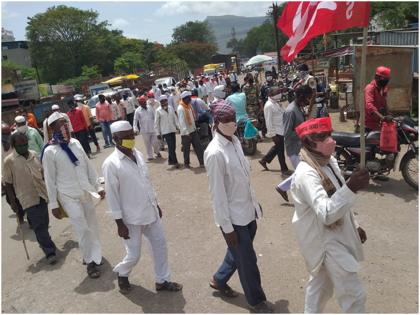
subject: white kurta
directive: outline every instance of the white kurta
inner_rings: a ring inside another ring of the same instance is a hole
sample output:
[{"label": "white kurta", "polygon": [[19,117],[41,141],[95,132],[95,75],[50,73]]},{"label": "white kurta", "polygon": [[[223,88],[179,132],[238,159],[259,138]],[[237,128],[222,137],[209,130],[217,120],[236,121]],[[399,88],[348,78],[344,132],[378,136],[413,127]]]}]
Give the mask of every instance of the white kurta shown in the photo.
[{"label": "white kurta", "polygon": [[[335,175],[328,166],[321,167],[325,174],[329,177],[336,188],[336,192],[329,198],[321,183],[321,179],[315,169],[305,162],[299,163],[292,178],[292,183],[290,191],[295,205],[295,211],[292,222],[297,235],[298,242],[308,270],[311,275],[306,292],[305,305],[305,312],[321,312],[331,294],[334,287],[336,293],[336,297],[344,312],[360,312],[364,310],[365,293],[361,284],[357,277],[357,272],[359,268],[359,261],[363,260],[362,244],[357,229],[357,225],[352,210],[357,196],[346,185],[335,158],[331,158],[330,163]],[[341,188],[336,176],[340,179],[342,186]]]},{"label": "white kurta", "polygon": [[58,145],[50,145],[45,149],[42,162],[44,170],[44,176],[47,189],[49,202],[48,207],[50,209],[58,208],[58,201],[59,201],[69,217],[77,236],[80,248],[83,258],[86,263],[94,262],[98,264],[102,261],[101,246],[99,240],[99,235],[95,209],[91,196],[98,198],[97,192],[103,190],[99,185],[98,177],[92,165],[78,140],[72,138],[69,144],[70,148],[79,161],[79,165],[75,166],[71,161],[66,152]]},{"label": "white kurta", "polygon": [[151,183],[146,165],[141,154],[138,150],[134,149],[134,154],[136,159],[136,163],[116,148],[115,150],[104,162],[102,168],[105,180],[105,189],[107,193],[106,197],[110,211],[114,219],[122,219],[129,231],[129,235],[130,239],[124,240],[124,245],[126,249],[126,256],[113,270],[121,276],[128,277],[134,267],[139,262],[141,251],[141,243],[143,235],[147,238],[151,245],[154,261],[156,283],[160,283],[170,280],[170,272],[168,264],[166,240],[158,213],[156,195]]}]

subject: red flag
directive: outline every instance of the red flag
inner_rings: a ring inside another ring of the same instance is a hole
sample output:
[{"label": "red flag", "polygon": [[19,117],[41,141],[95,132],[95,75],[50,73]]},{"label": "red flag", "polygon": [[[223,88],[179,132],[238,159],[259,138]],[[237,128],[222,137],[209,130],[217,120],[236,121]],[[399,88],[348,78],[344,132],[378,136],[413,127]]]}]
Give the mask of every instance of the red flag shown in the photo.
[{"label": "red flag", "polygon": [[301,51],[312,38],[325,33],[337,30],[341,30],[358,26],[366,26],[369,24],[370,6],[370,2],[344,2],[319,1],[315,2],[288,2],[276,26],[283,31],[290,39],[281,50],[282,58],[287,61],[291,61],[298,52]]}]

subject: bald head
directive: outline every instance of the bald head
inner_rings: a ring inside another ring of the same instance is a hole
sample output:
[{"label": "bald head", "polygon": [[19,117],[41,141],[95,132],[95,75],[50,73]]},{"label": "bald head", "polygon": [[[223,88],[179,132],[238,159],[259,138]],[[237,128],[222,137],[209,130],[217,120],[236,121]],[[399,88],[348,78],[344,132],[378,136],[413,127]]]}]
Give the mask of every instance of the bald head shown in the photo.
[{"label": "bald head", "polygon": [[6,124],[8,123],[2,122],[2,135],[6,135],[11,134],[11,130],[10,125]]}]

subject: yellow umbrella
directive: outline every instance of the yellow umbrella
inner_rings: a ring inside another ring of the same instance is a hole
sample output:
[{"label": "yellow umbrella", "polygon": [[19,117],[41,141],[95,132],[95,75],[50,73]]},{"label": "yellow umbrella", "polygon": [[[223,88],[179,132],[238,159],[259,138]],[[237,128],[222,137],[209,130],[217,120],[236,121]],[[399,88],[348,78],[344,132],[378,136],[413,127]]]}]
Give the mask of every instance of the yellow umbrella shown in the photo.
[{"label": "yellow umbrella", "polygon": [[119,84],[123,82],[124,78],[125,77],[123,77],[119,76],[121,77],[116,77],[108,80],[102,83],[113,84]]},{"label": "yellow umbrella", "polygon": [[126,75],[124,78],[124,79],[128,79],[133,80],[139,78],[139,76],[135,74],[128,74],[130,75]]}]

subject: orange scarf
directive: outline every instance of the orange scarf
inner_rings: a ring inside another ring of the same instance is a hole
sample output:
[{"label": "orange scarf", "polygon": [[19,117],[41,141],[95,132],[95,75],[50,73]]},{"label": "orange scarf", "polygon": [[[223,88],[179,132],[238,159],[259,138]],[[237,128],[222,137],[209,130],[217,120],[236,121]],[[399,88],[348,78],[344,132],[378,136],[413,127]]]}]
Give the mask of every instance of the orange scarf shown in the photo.
[{"label": "orange scarf", "polygon": [[[194,116],[194,110],[193,112],[192,108],[191,104],[185,104],[181,99],[180,104],[183,108],[184,108],[186,120],[187,124],[191,126],[193,125],[193,121],[191,116],[190,113],[191,113],[192,111]],[[190,111],[191,109],[191,112]]]}]

